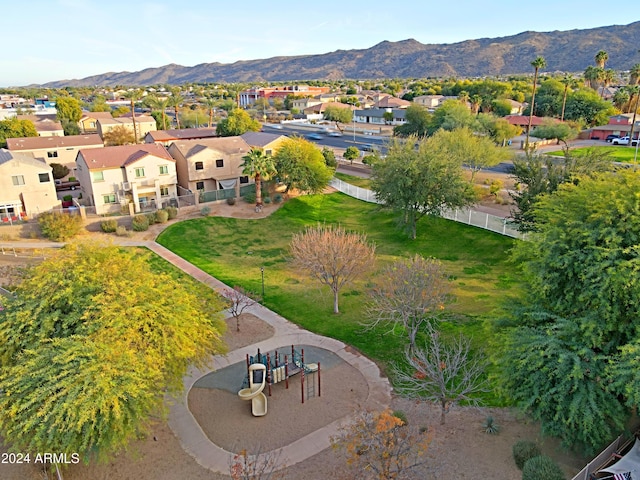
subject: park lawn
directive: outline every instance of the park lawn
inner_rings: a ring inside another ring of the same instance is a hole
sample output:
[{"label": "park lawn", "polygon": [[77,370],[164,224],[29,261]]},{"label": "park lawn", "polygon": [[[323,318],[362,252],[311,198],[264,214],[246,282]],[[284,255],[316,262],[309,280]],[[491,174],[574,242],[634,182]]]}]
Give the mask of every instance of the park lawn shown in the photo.
[{"label": "park lawn", "polygon": [[[260,295],[262,289],[260,267],[264,268],[264,305],[312,332],[335,338],[355,347],[377,362],[384,369],[402,358],[404,339],[379,328],[365,332],[362,324],[367,291],[375,281],[377,270],[386,263],[418,253],[440,259],[453,281],[455,300],[446,310],[451,333],[460,332],[472,334],[476,343],[484,345],[491,334],[485,322],[500,315],[502,301],[519,294],[519,274],[507,258],[514,239],[439,218],[423,218],[418,225],[418,239],[411,240],[397,228],[395,214],[379,210],[377,206],[356,200],[340,193],[303,196],[289,201],[268,218],[257,220],[214,217],[206,217],[175,223],[158,236],[158,242],[230,286],[239,285]],[[372,274],[344,288],[340,295],[340,315],[332,314],[332,297],[328,288],[321,285],[303,272],[292,269],[287,261],[287,249],[292,235],[318,223],[339,224],[349,230],[363,232],[376,244],[377,263]]]},{"label": "park lawn", "polygon": [[371,188],[371,178],[365,178],[352,175],[346,174],[339,172],[335,172],[333,176],[337,178],[352,185],[362,188],[369,189]]},{"label": "park lawn", "polygon": [[[607,153],[612,162],[633,163],[636,150],[635,147],[617,146],[610,145],[612,146],[598,146],[588,147],[572,148],[570,152],[577,155],[583,154],[590,150]],[[561,157],[565,155],[560,149],[559,151],[549,152],[546,154]]]}]

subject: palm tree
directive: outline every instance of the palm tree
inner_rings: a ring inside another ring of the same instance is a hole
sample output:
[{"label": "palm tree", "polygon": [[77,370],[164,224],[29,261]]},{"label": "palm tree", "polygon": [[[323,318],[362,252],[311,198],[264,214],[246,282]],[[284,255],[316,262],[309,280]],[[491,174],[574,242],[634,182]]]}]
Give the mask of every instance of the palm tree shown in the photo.
[{"label": "palm tree", "polygon": [[210,129],[211,128],[213,123],[213,120],[214,110],[218,103],[217,99],[211,98],[206,98],[205,102],[204,103],[208,110],[209,116],[209,121],[208,125]]},{"label": "palm tree", "polygon": [[461,90],[458,95],[458,98],[460,102],[466,105],[470,98],[469,92],[465,91],[466,90]]},{"label": "palm tree", "polygon": [[180,105],[184,102],[184,97],[181,96],[179,88],[171,89],[171,95],[168,99],[168,106],[173,107],[174,109],[176,121],[177,129],[180,129],[179,110]]},{"label": "palm tree", "polygon": [[539,70],[540,68],[544,68],[546,65],[546,60],[540,56],[531,62],[531,64],[534,68],[534,74],[532,95],[530,107],[530,112],[527,131],[526,134],[525,149],[528,150],[529,146],[529,139],[533,116],[535,103],[535,98],[536,88]]},{"label": "palm tree", "polygon": [[483,100],[481,96],[477,94],[474,94],[470,99],[471,109],[473,113],[477,115],[480,109]]},{"label": "palm tree", "polygon": [[615,72],[611,69],[602,70],[602,72],[600,78],[602,82],[601,94],[600,97],[603,98],[605,88],[612,84],[615,77]]},{"label": "palm tree", "polygon": [[633,109],[633,114],[632,121],[630,129],[629,138],[630,140],[628,144],[631,147],[633,143],[631,140],[633,140],[634,129],[636,120],[637,113],[639,105],[640,97],[640,64],[635,64],[630,71],[630,80],[634,86],[635,94],[635,105]]},{"label": "palm tree", "polygon": [[600,50],[595,56],[595,62],[597,66],[598,67],[604,69],[605,65],[608,60],[608,54],[605,50]]},{"label": "palm tree", "polygon": [[589,65],[584,72],[584,77],[586,85],[595,90],[597,88],[598,82],[601,76],[602,69],[600,67],[596,67]]},{"label": "palm tree", "polygon": [[256,195],[256,210],[260,210],[262,207],[261,182],[263,180],[267,181],[277,174],[275,164],[271,156],[267,155],[260,149],[252,148],[250,152],[242,158],[245,161],[241,165],[243,174],[253,177],[255,181]]},{"label": "palm tree", "polygon": [[[615,107],[619,110],[623,112],[628,111],[629,103],[631,99],[630,93],[627,86],[619,89],[614,93],[612,101]],[[627,107],[627,109],[624,108]]]},{"label": "palm tree", "polygon": [[135,113],[135,103],[142,98],[142,92],[138,89],[134,89],[127,91],[124,95],[125,98],[130,100],[130,107],[132,119],[135,143],[138,143],[138,136],[139,138],[138,131],[136,126]]},{"label": "palm tree", "polygon": [[561,119],[559,120],[563,121],[564,117],[566,102],[568,91],[569,86],[573,83],[573,78],[570,74],[565,74],[563,78],[560,81],[564,86],[563,98],[561,114]]},{"label": "palm tree", "polygon": [[162,130],[167,129],[166,116],[166,109],[170,103],[166,97],[161,99],[156,96],[148,96],[147,99],[147,105],[154,110],[159,110],[162,115]]}]

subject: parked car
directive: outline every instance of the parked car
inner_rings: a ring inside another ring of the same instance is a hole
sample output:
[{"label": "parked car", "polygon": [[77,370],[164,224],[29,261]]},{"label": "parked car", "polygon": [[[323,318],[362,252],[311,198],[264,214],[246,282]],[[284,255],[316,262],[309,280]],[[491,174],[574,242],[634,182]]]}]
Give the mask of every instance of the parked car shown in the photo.
[{"label": "parked car", "polygon": [[619,135],[611,134],[607,136],[605,140],[607,142],[611,142],[615,139],[618,139],[619,137]]},{"label": "parked car", "polygon": [[[624,137],[613,139],[612,142],[613,145],[629,145],[630,140],[629,136],[624,136]],[[631,140],[631,145],[633,146],[637,146],[638,142],[638,138]]]}]

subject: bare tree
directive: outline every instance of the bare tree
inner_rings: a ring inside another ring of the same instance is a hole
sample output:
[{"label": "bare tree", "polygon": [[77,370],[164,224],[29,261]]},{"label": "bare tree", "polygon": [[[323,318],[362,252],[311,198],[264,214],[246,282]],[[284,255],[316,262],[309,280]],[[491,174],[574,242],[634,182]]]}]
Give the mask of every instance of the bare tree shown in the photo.
[{"label": "bare tree", "polygon": [[334,313],[339,313],[339,292],[341,288],[372,267],[375,257],[375,246],[367,242],[367,235],[344,231],[342,227],[324,226],[310,227],[303,232],[293,236],[290,247],[294,265],[311,273],[312,277],[331,288],[334,296]]},{"label": "bare tree", "polygon": [[430,432],[421,433],[419,429],[414,426],[406,425],[403,420],[392,414],[390,410],[379,412],[365,411],[359,414],[353,423],[343,428],[340,434],[332,439],[332,447],[346,457],[349,478],[356,479],[376,479],[381,480],[415,478],[412,474],[418,466],[424,464],[426,460],[422,458],[426,452],[431,438]]},{"label": "bare tree", "polygon": [[484,356],[477,354],[472,359],[470,341],[461,335],[449,344],[443,343],[437,330],[431,324],[427,329],[427,338],[424,348],[417,348],[413,351],[407,349],[405,355],[410,368],[409,371],[396,366],[395,370],[398,391],[406,395],[438,403],[441,408],[440,424],[444,424],[446,414],[451,406],[461,401],[478,406],[479,400],[470,396],[473,394],[487,391],[487,380],[483,377],[487,363]]},{"label": "bare tree", "polygon": [[237,331],[240,331],[240,317],[246,309],[253,306],[261,301],[261,298],[251,292],[246,291],[242,286],[234,286],[233,289],[227,289],[224,291],[224,295],[231,303],[229,310],[236,321],[236,325]]},{"label": "bare tree", "polygon": [[450,291],[450,283],[440,262],[436,259],[430,258],[425,259],[417,253],[412,259],[397,261],[385,268],[379,278],[378,283],[370,293],[370,301],[366,309],[368,319],[365,323],[370,328],[380,325],[388,325],[392,334],[399,325],[404,328],[409,337],[409,349],[414,350],[417,335],[423,324],[428,323],[436,319],[439,312],[443,310]]},{"label": "bare tree", "polygon": [[229,473],[232,480],[273,480],[285,478],[281,473],[276,473],[276,470],[286,467],[280,460],[280,454],[278,450],[273,450],[264,453],[259,447],[254,454],[249,453],[246,449],[242,449],[229,460]]}]

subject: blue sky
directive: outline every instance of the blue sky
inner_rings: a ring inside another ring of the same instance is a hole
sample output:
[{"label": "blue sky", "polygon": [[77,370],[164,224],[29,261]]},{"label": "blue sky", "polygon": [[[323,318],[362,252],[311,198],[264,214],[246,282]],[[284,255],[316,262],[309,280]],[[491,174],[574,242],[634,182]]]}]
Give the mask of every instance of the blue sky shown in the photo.
[{"label": "blue sky", "polygon": [[186,66],[214,62],[226,63],[284,55],[320,54],[340,49],[357,49],[368,48],[384,40],[395,41],[413,38],[423,43],[452,43],[476,38],[509,36],[528,30],[541,31],[581,29],[632,23],[640,18],[629,17],[629,8],[612,8],[600,0],[538,0],[532,3],[501,0],[456,0],[449,3],[427,0],[398,2],[366,0],[328,0],[312,2],[260,1],[251,0],[214,2],[210,0],[167,1],[121,0],[27,0],[20,2],[5,2],[0,8],[3,20],[0,29],[3,46],[0,56],[0,86],[22,85],[82,77],[109,72],[132,71],[174,63]]}]

